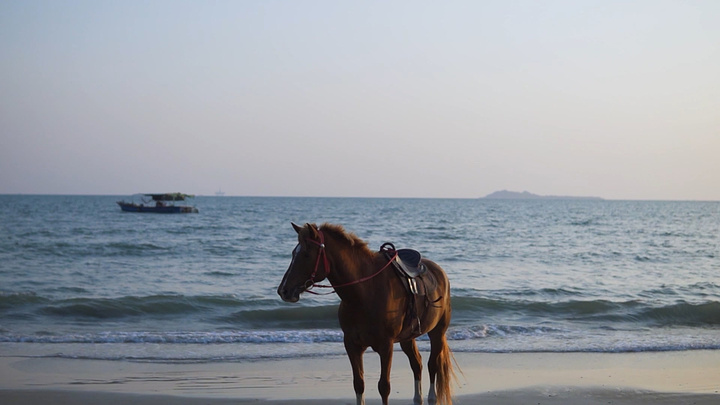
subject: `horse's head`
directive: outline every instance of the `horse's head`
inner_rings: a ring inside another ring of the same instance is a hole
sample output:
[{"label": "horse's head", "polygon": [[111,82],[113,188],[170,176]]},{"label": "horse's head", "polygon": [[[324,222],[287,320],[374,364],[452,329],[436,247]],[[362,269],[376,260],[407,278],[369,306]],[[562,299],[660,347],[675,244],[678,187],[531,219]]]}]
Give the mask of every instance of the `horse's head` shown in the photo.
[{"label": "horse's head", "polygon": [[328,263],[325,251],[324,238],[322,232],[313,224],[307,224],[301,227],[293,223],[292,225],[298,235],[298,243],[292,253],[292,259],[290,264],[277,291],[280,297],[287,302],[298,302],[301,293],[312,287],[316,282],[321,281],[326,278],[328,269]]}]

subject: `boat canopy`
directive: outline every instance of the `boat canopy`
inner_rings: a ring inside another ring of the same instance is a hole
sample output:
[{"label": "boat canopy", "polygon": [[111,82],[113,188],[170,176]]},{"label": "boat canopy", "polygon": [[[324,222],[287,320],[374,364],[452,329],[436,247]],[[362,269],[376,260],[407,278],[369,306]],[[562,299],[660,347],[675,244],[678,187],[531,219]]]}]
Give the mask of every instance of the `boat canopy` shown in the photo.
[{"label": "boat canopy", "polygon": [[185,194],[181,193],[164,193],[162,194],[144,194],[145,196],[149,196],[155,201],[183,201],[187,198],[194,198],[194,195]]}]

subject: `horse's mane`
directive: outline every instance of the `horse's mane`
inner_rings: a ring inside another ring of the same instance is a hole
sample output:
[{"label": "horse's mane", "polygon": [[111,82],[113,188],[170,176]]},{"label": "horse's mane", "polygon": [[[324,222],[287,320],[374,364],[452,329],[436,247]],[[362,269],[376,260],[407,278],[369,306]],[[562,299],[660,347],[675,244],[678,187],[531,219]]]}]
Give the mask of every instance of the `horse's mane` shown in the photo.
[{"label": "horse's mane", "polygon": [[335,224],[323,223],[320,227],[323,233],[336,239],[342,241],[347,241],[352,248],[357,249],[367,253],[372,254],[372,252],[369,248],[366,242],[361,239],[352,232],[348,232],[340,225]]}]

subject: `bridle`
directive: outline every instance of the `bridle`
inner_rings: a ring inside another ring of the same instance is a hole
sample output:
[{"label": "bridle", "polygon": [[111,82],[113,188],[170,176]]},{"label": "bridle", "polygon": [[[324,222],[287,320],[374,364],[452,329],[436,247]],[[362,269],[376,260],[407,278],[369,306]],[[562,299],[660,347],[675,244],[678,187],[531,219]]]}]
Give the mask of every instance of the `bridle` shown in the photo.
[{"label": "bridle", "polygon": [[327,288],[328,286],[321,285],[315,284],[315,278],[319,269],[321,257],[323,260],[323,265],[324,263],[326,278],[330,271],[330,267],[325,248],[324,237],[323,233],[319,230],[317,230],[319,237],[319,242],[308,237],[306,240],[319,246],[319,250],[316,262],[315,267],[309,279],[305,283],[305,290],[308,291],[316,286],[321,287]]},{"label": "bridle", "polygon": [[309,238],[306,239],[307,241],[318,245],[319,249],[318,255],[314,269],[309,279],[305,283],[305,291],[315,295],[327,295],[337,292],[333,290],[325,294],[322,294],[311,290],[316,287],[321,288],[339,288],[359,284],[369,280],[377,276],[390,266],[390,265],[397,257],[397,251],[393,251],[393,255],[385,266],[371,275],[350,282],[337,285],[324,285],[315,283],[315,278],[319,269],[322,257],[326,278],[330,273],[330,266],[326,251],[326,247],[322,231],[318,229],[317,232],[319,237],[319,241]]}]

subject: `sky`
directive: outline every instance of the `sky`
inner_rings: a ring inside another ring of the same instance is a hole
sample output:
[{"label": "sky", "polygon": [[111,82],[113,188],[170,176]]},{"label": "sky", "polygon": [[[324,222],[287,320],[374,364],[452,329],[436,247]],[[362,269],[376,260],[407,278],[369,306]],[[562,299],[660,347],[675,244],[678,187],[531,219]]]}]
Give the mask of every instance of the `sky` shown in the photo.
[{"label": "sky", "polygon": [[0,194],[127,194],[172,191],[210,195],[221,189],[229,196],[282,196],[477,198],[503,189],[547,195],[598,196],[609,199],[720,200],[720,1],[703,1],[475,1],[192,1],[0,0]]}]

